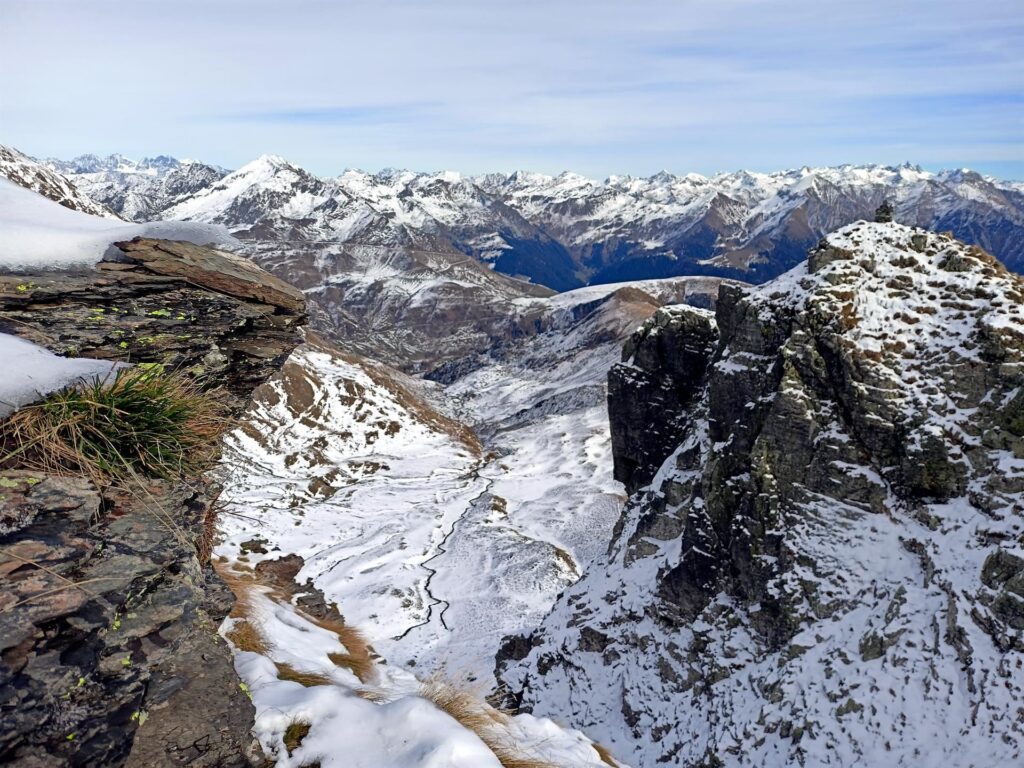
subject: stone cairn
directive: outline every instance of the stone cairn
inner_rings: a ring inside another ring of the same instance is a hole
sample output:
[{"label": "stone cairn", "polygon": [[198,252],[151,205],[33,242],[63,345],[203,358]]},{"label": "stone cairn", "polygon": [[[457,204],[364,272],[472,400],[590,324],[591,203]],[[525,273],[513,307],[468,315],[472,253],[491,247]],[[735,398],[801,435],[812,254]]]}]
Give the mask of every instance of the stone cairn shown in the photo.
[{"label": "stone cairn", "polygon": [[885,199],[880,206],[876,210],[874,216],[874,221],[878,223],[889,223],[893,222],[894,210],[891,204]]}]

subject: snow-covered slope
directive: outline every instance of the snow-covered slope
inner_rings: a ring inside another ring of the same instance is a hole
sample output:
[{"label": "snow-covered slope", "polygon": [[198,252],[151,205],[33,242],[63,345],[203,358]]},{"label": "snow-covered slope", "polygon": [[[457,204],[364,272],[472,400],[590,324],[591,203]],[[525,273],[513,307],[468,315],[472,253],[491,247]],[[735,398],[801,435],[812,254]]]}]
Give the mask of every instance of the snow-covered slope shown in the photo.
[{"label": "snow-covered slope", "polygon": [[112,218],[118,218],[113,212],[82,191],[64,176],[12,148],[0,145],[0,177],[4,177],[16,184],[38,193],[70,209],[97,216]]},{"label": "snow-covered slope", "polygon": [[[344,352],[316,338],[294,353],[278,377],[260,390],[244,423],[228,440],[224,456],[220,559],[234,567],[268,571],[300,556],[291,584],[300,591],[308,579],[374,647],[374,670],[360,678],[328,661],[327,654],[352,650],[286,606],[263,597],[248,601],[247,621],[256,625],[270,649],[260,654],[239,648],[238,668],[257,705],[257,734],[272,749],[291,720],[314,723],[297,761],[317,755],[325,766],[481,766],[493,764],[472,748],[474,740],[417,696],[418,683],[438,674],[467,678],[482,696],[491,688],[494,653],[504,634],[533,625],[605,544],[622,501],[612,479],[603,396],[593,397],[605,373],[600,364],[632,325],[656,305],[649,299],[633,312],[622,310],[613,298],[592,319],[582,318],[574,330],[591,338],[564,339],[562,354],[594,362],[565,381],[570,361],[544,360],[540,380],[528,378],[529,362],[507,360],[448,391]],[[587,740],[546,720],[523,715],[505,723],[526,753],[555,765],[604,766]],[[431,402],[459,398],[461,416],[476,415],[481,438],[465,423],[440,412]],[[280,663],[321,677],[307,689],[281,676]],[[368,728],[377,736],[364,744],[360,739]],[[359,750],[328,748],[359,743]],[[539,343],[549,349],[557,333]]]},{"label": "snow-covered slope", "polygon": [[4,361],[5,373],[0,379],[0,419],[4,419],[18,408],[41,399],[45,395],[83,380],[106,379],[120,364],[105,361],[84,358],[62,357],[21,338],[0,332],[0,360]]},{"label": "snow-covered slope", "polygon": [[621,488],[613,479],[605,399],[607,370],[619,357],[622,340],[665,300],[711,301],[717,282],[674,280],[648,290],[622,286],[595,296],[596,288],[533,301],[524,311],[537,332],[441,369],[439,384],[417,380],[319,341],[292,356],[278,380],[260,392],[245,427],[233,436],[225,461],[232,477],[225,493],[229,508],[247,515],[225,524],[236,544],[257,533],[283,552],[303,556],[304,571],[392,661],[430,668],[452,659],[482,680],[490,677],[494,654],[503,636],[538,622],[559,592],[578,578],[584,566],[605,548],[622,502]]},{"label": "snow-covered slope", "polygon": [[[704,361],[676,374],[693,378],[683,419],[672,419],[676,444],[651,482],[632,496],[607,553],[563,596],[537,632],[505,645],[499,666],[514,703],[596,733],[634,765],[978,766],[1019,764],[1024,756],[1024,727],[1016,714],[1024,704],[1024,612],[1024,283],[983,252],[944,236],[893,224],[858,223],[843,229],[811,252],[809,262],[755,290],[724,289],[718,304],[719,345],[694,344]],[[615,374],[624,382],[610,402],[611,411],[641,407],[647,381],[666,372],[661,351],[682,346],[713,321],[694,313],[688,322],[647,324],[632,340],[630,357]],[[647,425],[653,434],[662,426],[654,415]],[[615,456],[617,465],[637,458],[627,453]]]}]

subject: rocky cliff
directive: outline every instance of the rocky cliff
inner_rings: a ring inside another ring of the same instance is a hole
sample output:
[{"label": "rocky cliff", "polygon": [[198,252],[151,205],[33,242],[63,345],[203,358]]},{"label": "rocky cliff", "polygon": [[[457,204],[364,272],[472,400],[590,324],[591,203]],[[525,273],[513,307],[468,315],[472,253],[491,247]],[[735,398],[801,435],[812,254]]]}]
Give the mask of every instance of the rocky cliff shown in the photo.
[{"label": "rocky cliff", "polygon": [[[147,480],[144,487],[124,487],[19,467],[19,456],[4,456],[0,465],[0,574],[0,763],[19,766],[98,765],[244,765],[255,756],[250,731],[254,710],[233,669],[230,652],[217,633],[218,626],[235,600],[208,564],[219,488],[202,476],[179,481]],[[90,270],[0,276],[0,332],[15,334],[61,354],[159,364],[222,388],[229,409],[237,414],[254,389],[274,373],[298,342],[305,308],[301,293],[237,256],[183,243],[138,239],[119,244],[123,257]]]},{"label": "rocky cliff", "polygon": [[539,713],[558,713],[609,738],[614,753],[637,766],[1018,764],[1024,754],[1024,379],[1024,283],[987,254],[947,237],[896,224],[858,222],[824,239],[795,270],[755,290],[723,285],[714,323],[690,309],[663,313],[639,331],[612,377],[611,409],[617,474],[636,487],[607,554],[563,595],[538,632],[507,642],[497,666],[512,703]]}]

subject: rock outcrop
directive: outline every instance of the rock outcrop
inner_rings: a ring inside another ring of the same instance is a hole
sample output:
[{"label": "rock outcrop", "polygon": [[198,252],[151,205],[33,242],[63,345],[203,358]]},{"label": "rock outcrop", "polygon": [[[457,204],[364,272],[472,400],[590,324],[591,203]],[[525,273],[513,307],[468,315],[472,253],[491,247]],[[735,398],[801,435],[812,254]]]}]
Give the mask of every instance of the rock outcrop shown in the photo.
[{"label": "rock outcrop", "polygon": [[630,494],[649,482],[664,460],[678,444],[688,412],[703,383],[707,367],[718,341],[717,327],[712,312],[682,305],[660,308],[624,345],[622,363],[612,368],[609,374],[609,410],[615,479],[623,483]]},{"label": "rock outcrop", "polygon": [[[648,409],[649,440],[641,427],[616,443],[616,467],[634,467],[664,451],[664,435],[674,433],[675,447],[649,483],[632,495],[607,556],[565,593],[537,633],[507,643],[497,666],[511,703],[541,714],[557,714],[607,737],[613,752],[636,766],[1018,764],[1024,756],[1024,569],[1024,283],[984,252],[946,237],[892,223],[859,222],[824,239],[804,265],[754,291],[723,285],[716,308],[720,342],[707,364],[699,353],[684,367],[676,351],[643,374],[702,382],[680,411]],[[708,324],[656,321],[659,349],[706,350]],[[618,409],[635,410],[650,385],[623,377],[609,404],[614,425]]]},{"label": "rock outcrop", "polygon": [[[18,457],[6,456],[0,470],[0,761],[7,765],[243,766],[256,757],[250,732],[254,710],[232,667],[231,653],[216,631],[235,600],[209,567],[209,554],[217,506],[218,486],[201,476],[178,482],[152,480],[141,487],[124,488],[19,468]],[[232,255],[183,243],[139,239],[122,245],[124,259],[83,272],[0,275],[0,331],[19,335],[58,353],[163,365],[223,388],[229,409],[238,413],[254,388],[272,376],[299,341],[304,309],[301,293]]]}]

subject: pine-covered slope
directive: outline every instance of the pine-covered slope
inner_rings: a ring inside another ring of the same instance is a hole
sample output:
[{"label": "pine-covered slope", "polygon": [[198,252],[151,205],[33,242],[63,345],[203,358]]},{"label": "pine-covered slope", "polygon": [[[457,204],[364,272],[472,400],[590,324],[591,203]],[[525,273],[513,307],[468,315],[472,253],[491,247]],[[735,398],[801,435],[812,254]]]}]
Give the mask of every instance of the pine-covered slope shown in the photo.
[{"label": "pine-covered slope", "polygon": [[[838,231],[811,251],[808,262],[756,290],[723,287],[715,319],[688,309],[645,323],[627,347],[628,358],[613,372],[610,405],[617,466],[641,471],[608,553],[565,593],[533,636],[509,639],[499,657],[499,673],[512,701],[539,714],[554,713],[609,740],[613,752],[634,765],[1011,765],[1024,760],[1024,610],[1024,282],[982,251],[946,237],[891,223],[857,223]],[[646,413],[651,435],[623,434],[615,413],[633,408]],[[642,409],[653,379],[675,397],[662,414]],[[641,468],[665,458],[649,483]],[[676,349],[690,349],[690,364],[681,367]]]}]

